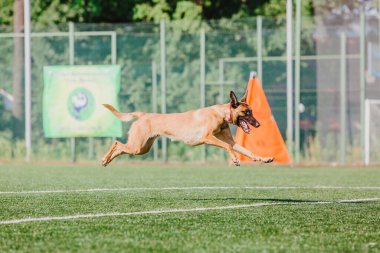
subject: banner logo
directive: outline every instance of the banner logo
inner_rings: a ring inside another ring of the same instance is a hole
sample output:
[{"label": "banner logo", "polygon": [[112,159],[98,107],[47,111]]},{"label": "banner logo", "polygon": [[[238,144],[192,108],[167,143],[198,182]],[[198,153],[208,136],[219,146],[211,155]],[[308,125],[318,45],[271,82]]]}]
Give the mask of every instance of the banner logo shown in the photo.
[{"label": "banner logo", "polygon": [[95,100],[94,97],[90,91],[82,87],[80,88],[75,89],[69,94],[67,103],[70,114],[72,116],[76,119],[82,121],[86,120],[90,118],[94,111]]},{"label": "banner logo", "polygon": [[121,67],[117,65],[96,65],[80,66],[76,65],[66,66],[44,66],[44,73],[43,114],[43,125],[45,136],[49,138],[76,137],[122,137],[122,123],[113,115],[100,104],[105,103],[118,107],[119,103],[118,98],[120,90],[120,85]]}]

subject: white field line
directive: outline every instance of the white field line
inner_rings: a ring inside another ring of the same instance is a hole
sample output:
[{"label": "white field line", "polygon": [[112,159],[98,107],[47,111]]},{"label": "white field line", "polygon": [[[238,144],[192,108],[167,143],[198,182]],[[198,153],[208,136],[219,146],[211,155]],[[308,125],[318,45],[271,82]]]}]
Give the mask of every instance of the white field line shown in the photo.
[{"label": "white field line", "polygon": [[112,192],[135,191],[155,191],[178,190],[214,190],[237,189],[246,189],[269,190],[277,190],[298,189],[325,190],[343,189],[356,190],[380,190],[380,186],[312,186],[308,187],[298,186],[241,186],[243,187],[235,186],[196,186],[192,187],[143,187],[121,188],[104,188],[82,189],[73,189],[63,190],[65,189],[57,190],[42,190],[20,191],[8,191],[0,192],[0,195],[21,194],[37,194],[60,193],[64,193],[87,192]]},{"label": "white field line", "polygon": [[265,206],[284,205],[315,204],[325,204],[348,203],[354,203],[375,201],[379,201],[380,198],[367,198],[363,199],[337,200],[333,201],[297,202],[262,202],[250,204],[232,205],[228,206],[206,207],[200,207],[189,209],[179,209],[159,210],[141,211],[137,212],[115,213],[109,213],[87,214],[81,214],[65,216],[59,216],[37,217],[36,218],[30,217],[22,219],[6,220],[0,220],[0,225],[13,224],[42,221],[67,220],[89,218],[107,217],[124,216],[130,216],[145,215],[154,214],[175,213],[179,213],[200,212],[216,210],[239,209],[244,208]]}]

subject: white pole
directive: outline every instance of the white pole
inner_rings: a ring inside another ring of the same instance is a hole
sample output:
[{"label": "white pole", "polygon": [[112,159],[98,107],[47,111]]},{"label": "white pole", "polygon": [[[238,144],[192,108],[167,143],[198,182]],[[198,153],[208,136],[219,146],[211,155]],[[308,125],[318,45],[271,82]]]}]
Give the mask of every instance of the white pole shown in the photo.
[{"label": "white pole", "polygon": [[365,161],[364,161],[366,166],[369,165],[370,161],[370,120],[370,100],[366,99],[365,102],[365,127],[364,132],[365,138],[364,149],[364,153]]},{"label": "white pole", "polygon": [[341,56],[340,63],[340,125],[341,129],[340,136],[340,162],[341,164],[345,164],[346,160],[346,127],[347,117],[346,113],[347,103],[346,93],[347,89],[346,76],[346,63],[347,65],[346,58],[346,35],[343,31],[340,36],[340,52]]},{"label": "white pole", "polygon": [[291,155],[293,152],[293,123],[292,125],[293,119],[293,96],[292,91],[293,93],[292,68],[292,13],[292,0],[287,0],[286,11],[286,16],[287,22],[286,20],[287,36],[287,143],[288,149]]},{"label": "white pole", "polygon": [[205,76],[206,69],[205,64],[205,30],[202,28],[200,31],[200,107],[205,107],[206,103],[205,102],[205,82],[206,77]]},{"label": "white pole", "polygon": [[360,111],[361,139],[361,148],[362,160],[365,164],[365,149],[364,144],[365,140],[364,131],[365,126],[363,125],[365,124],[364,120],[365,116],[364,117],[365,90],[366,85],[365,78],[365,28],[365,13],[364,6],[362,6],[360,14],[360,41],[359,45],[360,49],[360,79],[359,83],[360,85]]},{"label": "white pole", "polygon": [[29,161],[31,160],[32,147],[31,138],[31,61],[30,26],[30,0],[24,0],[24,51],[25,55],[24,60],[24,64],[25,86],[25,133],[26,155],[26,160]]},{"label": "white pole", "polygon": [[74,24],[73,22],[69,22],[69,63],[70,65],[74,65],[75,44],[74,41]]},{"label": "white pole", "polygon": [[[200,34],[200,107],[202,108],[206,106],[206,57],[206,39],[205,30],[201,27]],[[202,158],[200,158],[204,161],[206,161],[206,153],[207,155],[206,145],[202,145]]]},{"label": "white pole", "polygon": [[111,36],[111,62],[114,66],[117,62],[117,36],[116,32],[113,32]]},{"label": "white pole", "polygon": [[262,44],[262,17],[260,16],[259,15],[256,19],[257,44],[256,49],[257,47],[257,67],[258,77],[261,82],[262,86],[263,84],[263,66],[262,49],[263,51]]},{"label": "white pole", "polygon": [[[157,113],[157,68],[156,63],[153,59],[152,62],[152,111],[153,113]],[[157,141],[155,141],[153,147],[153,155],[154,161],[157,161],[158,159],[158,145]]]},{"label": "white pole", "polygon": [[301,41],[301,0],[296,0],[296,22],[295,27],[296,25],[295,42],[295,82],[294,80],[295,86],[295,117],[294,124],[295,132],[294,136],[295,144],[295,162],[298,163],[300,162],[300,113],[299,106],[301,101],[300,97],[301,89],[300,85],[301,65],[300,59]]},{"label": "white pole", "polygon": [[222,104],[224,101],[224,64],[223,60],[219,60],[219,85],[220,85],[219,89],[220,101],[218,101]]},{"label": "white pole", "polygon": [[[165,25],[165,20],[161,20],[160,25],[160,51],[161,61],[160,65],[161,69],[161,113],[166,113],[166,41],[165,34],[166,36]],[[167,162],[167,139],[166,137],[162,137],[162,158],[164,162]]]},{"label": "white pole", "polygon": [[[111,63],[112,65],[116,65],[117,63],[117,35],[116,31],[113,31],[111,35]],[[112,142],[116,141],[116,137],[112,137]]]},{"label": "white pole", "polygon": [[[219,92],[220,98],[219,96],[220,101],[219,101],[222,105],[224,102],[224,68],[224,61],[220,59],[219,60]],[[220,157],[223,158],[224,158],[225,154],[224,150],[220,149]]]},{"label": "white pole", "polygon": [[[73,22],[69,22],[69,63],[70,65],[74,65],[75,50],[74,33],[74,24]],[[75,162],[76,158],[76,145],[75,141],[76,141],[75,137],[71,137],[70,140],[70,158],[71,162]]]},{"label": "white pole", "polygon": [[370,42],[368,42],[367,47],[368,47],[367,50],[367,69],[371,75],[372,65],[372,43]]}]

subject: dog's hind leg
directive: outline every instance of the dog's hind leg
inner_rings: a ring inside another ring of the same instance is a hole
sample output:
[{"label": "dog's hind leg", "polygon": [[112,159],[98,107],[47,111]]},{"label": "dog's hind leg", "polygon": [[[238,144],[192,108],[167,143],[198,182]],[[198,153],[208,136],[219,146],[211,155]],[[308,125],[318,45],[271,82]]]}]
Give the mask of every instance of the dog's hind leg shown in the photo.
[{"label": "dog's hind leg", "polygon": [[129,140],[126,144],[123,144],[118,141],[115,141],[107,153],[104,157],[102,161],[102,166],[106,166],[114,159],[119,156],[123,154],[138,155],[142,155],[148,152],[153,144],[156,138],[157,137],[152,137],[140,145],[136,145],[136,143],[131,144]]},{"label": "dog's hind leg", "polygon": [[120,143],[119,141],[115,141],[110,148],[106,154],[103,158],[102,160],[102,164],[103,166],[107,166],[113,159],[121,155],[122,154],[121,149],[124,144]]},{"label": "dog's hind leg", "polygon": [[140,141],[136,142],[132,141],[129,141],[123,146],[122,151],[124,154],[137,155],[142,155],[148,152],[153,144],[156,138],[157,137],[152,137],[142,142]]},{"label": "dog's hind leg", "polygon": [[132,145],[128,142],[125,144],[120,143],[119,141],[115,141],[107,153],[104,157],[102,161],[102,166],[106,166],[114,159],[119,156],[123,154],[138,155],[142,155],[148,152],[149,152],[150,149],[156,138],[152,137],[147,140],[144,144],[140,146],[138,145]]},{"label": "dog's hind leg", "polygon": [[102,161],[103,166],[107,166],[112,160],[119,156],[123,154],[137,155],[141,155],[147,153],[150,149],[154,142],[157,136],[152,136],[149,130],[146,125],[135,122],[131,127],[129,134],[128,142],[125,144],[115,141],[107,153],[104,157]]},{"label": "dog's hind leg", "polygon": [[128,135],[129,136],[128,141],[123,147],[122,152],[126,154],[137,155],[141,155],[147,153],[150,149],[154,142],[157,136],[153,135],[150,129],[149,124],[147,121],[137,121],[132,125]]}]

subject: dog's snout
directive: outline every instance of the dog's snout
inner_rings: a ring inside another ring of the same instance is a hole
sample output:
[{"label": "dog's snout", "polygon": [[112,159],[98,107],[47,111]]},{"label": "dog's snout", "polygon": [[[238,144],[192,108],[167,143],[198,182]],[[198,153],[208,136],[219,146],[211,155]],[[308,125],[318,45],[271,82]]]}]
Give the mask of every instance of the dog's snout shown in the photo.
[{"label": "dog's snout", "polygon": [[257,120],[255,123],[255,127],[257,128],[261,125],[260,124]]}]

